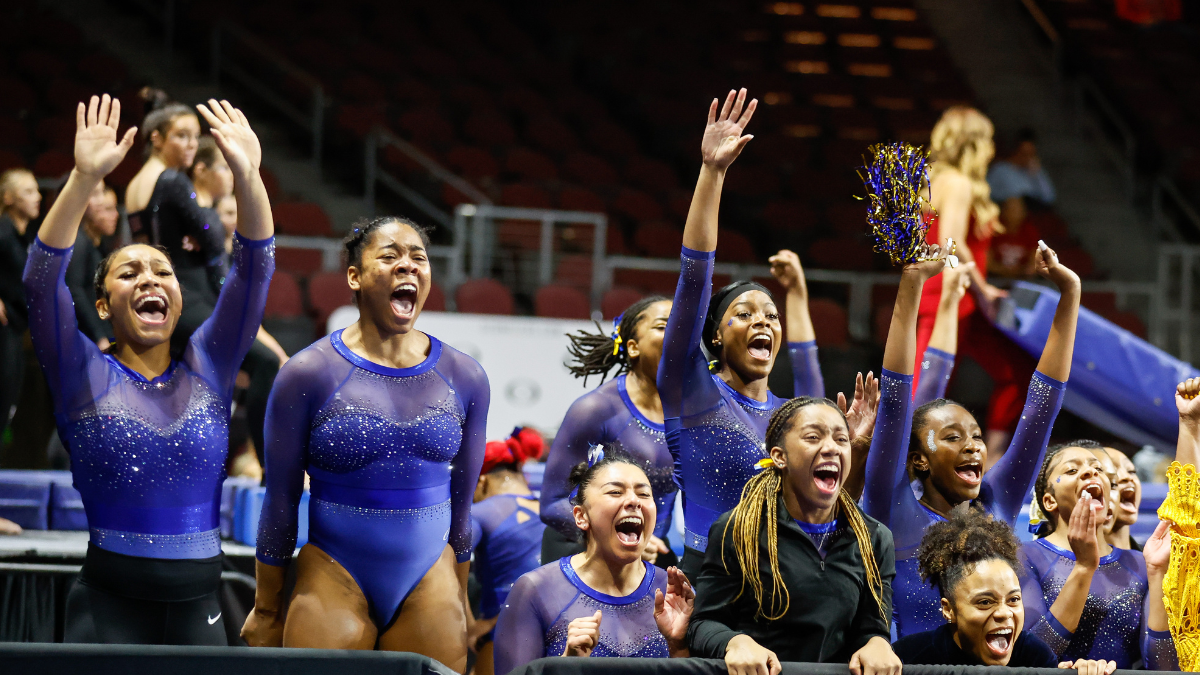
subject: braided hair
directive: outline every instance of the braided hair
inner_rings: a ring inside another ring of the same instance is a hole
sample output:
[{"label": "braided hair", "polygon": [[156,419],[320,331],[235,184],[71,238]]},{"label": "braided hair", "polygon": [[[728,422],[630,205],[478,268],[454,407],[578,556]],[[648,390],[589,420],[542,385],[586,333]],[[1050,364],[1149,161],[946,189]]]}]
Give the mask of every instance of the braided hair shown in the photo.
[{"label": "braided hair", "polygon": [[1011,528],[1004,522],[995,520],[992,515],[963,502],[952,509],[947,520],[932,524],[926,530],[917,553],[920,578],[940,590],[942,597],[953,602],[953,592],[960,581],[972,572],[979,563],[991,560],[1001,560],[1008,564],[1016,574],[1021,575],[1018,556],[1019,543]]},{"label": "braided hair", "polygon": [[585,387],[589,376],[599,374],[604,382],[612,368],[618,367],[617,375],[629,371],[631,364],[625,344],[637,338],[637,329],[647,309],[654,303],[670,300],[662,295],[651,295],[635,302],[614,320],[614,329],[607,335],[600,324],[596,323],[597,333],[592,333],[581,330],[567,336],[570,343],[567,349],[573,361],[565,364],[573,376],[584,378]]},{"label": "braided hair", "polygon": [[[778,504],[783,484],[784,470],[771,463],[747,482],[738,505],[733,510],[722,535],[722,564],[729,569],[724,560],[724,538],[732,533],[736,558],[743,573],[738,598],[749,583],[758,606],[755,617],[773,621],[782,618],[790,608],[790,594],[783,580],[779,567],[778,544]],[[838,495],[839,516],[844,517],[855,535],[869,588],[884,622],[891,623],[883,595],[883,586],[871,541],[871,535],[861,512],[844,488]],[[765,441],[768,448],[783,447],[784,439],[792,429],[795,416],[801,409],[811,405],[827,405],[842,413],[830,399],[804,396],[789,400],[773,413],[767,428]],[[767,532],[767,548],[772,576],[770,606],[764,608],[764,585],[759,573],[760,533],[765,525]]]},{"label": "braided hair", "polygon": [[1055,523],[1044,513],[1042,505],[1048,489],[1048,477],[1057,464],[1056,458],[1067,448],[1079,448],[1089,450],[1103,450],[1104,446],[1099,442],[1089,439],[1078,439],[1069,442],[1052,445],[1047,449],[1043,463],[1034,485],[1034,499],[1031,507],[1037,511],[1031,513],[1031,520],[1040,515],[1035,534],[1039,537],[1043,537],[1054,531]]}]

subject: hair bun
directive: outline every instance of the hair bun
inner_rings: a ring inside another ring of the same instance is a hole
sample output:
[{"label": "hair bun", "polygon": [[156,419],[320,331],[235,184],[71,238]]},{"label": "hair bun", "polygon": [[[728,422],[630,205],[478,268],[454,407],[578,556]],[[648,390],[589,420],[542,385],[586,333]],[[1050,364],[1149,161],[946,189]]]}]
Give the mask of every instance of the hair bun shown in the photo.
[{"label": "hair bun", "polygon": [[485,446],[485,455],[481,473],[484,474],[488,473],[498,466],[517,463],[514,455],[506,441],[488,441]]},{"label": "hair bun", "polygon": [[539,459],[544,449],[544,441],[540,433],[531,428],[518,427],[514,429],[513,433],[506,441],[517,463],[532,459]]},{"label": "hair bun", "polygon": [[164,90],[148,86],[144,86],[137,94],[146,104],[147,112],[159,109],[167,105],[171,102],[171,98]]}]

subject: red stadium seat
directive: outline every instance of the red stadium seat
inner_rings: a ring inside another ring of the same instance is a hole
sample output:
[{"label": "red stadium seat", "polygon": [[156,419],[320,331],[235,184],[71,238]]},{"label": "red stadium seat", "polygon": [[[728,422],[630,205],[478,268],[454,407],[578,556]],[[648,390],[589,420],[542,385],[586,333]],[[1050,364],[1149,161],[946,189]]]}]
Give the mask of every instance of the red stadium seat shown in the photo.
[{"label": "red stadium seat", "polygon": [[590,304],[587,296],[581,291],[574,287],[561,285],[548,285],[540,288],[536,291],[534,298],[535,315],[541,317],[571,319],[586,319],[590,317]]},{"label": "red stadium seat", "polygon": [[817,240],[808,248],[808,256],[814,268],[854,271],[868,271],[874,268],[874,254],[870,246],[855,239],[835,238]]},{"label": "red stadium seat", "polygon": [[353,294],[347,283],[345,271],[331,271],[318,273],[310,276],[307,284],[309,305],[313,311],[318,324],[323,326],[331,313],[339,307],[353,304]]},{"label": "red stadium seat", "polygon": [[626,286],[643,290],[648,294],[660,294],[673,298],[679,277],[679,272],[674,272],[650,270],[624,269],[614,269],[614,283],[622,286]]},{"label": "red stadium seat", "polygon": [[449,151],[446,155],[446,166],[470,181],[474,181],[481,178],[498,176],[499,172],[499,165],[495,158],[487,151],[481,148],[466,146],[457,146]]},{"label": "red stadium seat", "polygon": [[532,118],[526,125],[524,136],[533,145],[544,151],[560,157],[568,153],[576,151],[579,147],[579,141],[574,132],[565,124],[557,118],[544,114]]},{"label": "red stadium seat", "polygon": [[305,276],[309,275],[320,270],[323,262],[321,251],[312,249],[277,247],[276,252],[276,266],[278,270],[283,270]]},{"label": "red stadium seat", "polygon": [[721,230],[718,236],[717,243],[716,259],[721,262],[744,263],[752,263],[758,260],[753,247],[749,239],[739,232],[728,230]]},{"label": "red stadium seat", "polygon": [[457,311],[465,313],[508,315],[513,314],[514,308],[513,298],[509,289],[498,281],[490,278],[469,279],[456,289],[456,299]]},{"label": "red stadium seat", "polygon": [[552,207],[550,198],[546,191],[535,185],[525,184],[505,185],[501,193],[500,203],[505,206],[548,209]]},{"label": "red stadium seat", "polygon": [[596,156],[581,152],[576,152],[569,155],[565,160],[562,167],[564,174],[572,180],[587,185],[610,185],[618,183],[618,174],[609,162]]},{"label": "red stadium seat", "polygon": [[625,168],[625,179],[636,186],[650,193],[666,193],[678,188],[678,178],[674,170],[667,164],[663,162],[638,156],[630,159]]},{"label": "red stadium seat", "polygon": [[375,127],[387,127],[387,115],[382,104],[360,104],[358,105],[343,105],[338,110],[335,123],[337,128],[347,132],[357,139],[365,138]]},{"label": "red stadium seat", "polygon": [[633,288],[621,286],[610,288],[603,296],[601,302],[601,310],[605,320],[611,320],[623,313],[625,309],[647,295],[641,291]]},{"label": "red stadium seat", "polygon": [[522,147],[516,147],[509,151],[504,164],[505,171],[512,174],[523,180],[553,180],[558,178],[557,168],[553,160],[541,153]]},{"label": "red stadium seat", "polygon": [[432,283],[422,309],[425,311],[446,311],[446,301],[445,294],[441,287],[435,283]]},{"label": "red stadium seat", "polygon": [[438,110],[425,108],[414,110],[406,113],[397,120],[397,126],[413,138],[429,142],[451,142],[454,138],[454,131],[453,127]]},{"label": "red stadium seat", "polygon": [[516,139],[516,135],[507,119],[498,112],[485,110],[474,113],[465,123],[463,129],[467,137],[473,141],[485,147],[506,146],[513,144]]},{"label": "red stadium seat", "polygon": [[1116,295],[1111,292],[1093,292],[1083,292],[1081,295],[1081,304],[1088,309],[1099,314],[1104,315],[1117,312]]},{"label": "red stadium seat", "polygon": [[638,222],[647,222],[660,220],[664,214],[661,204],[648,194],[633,189],[623,189],[612,203],[613,210],[626,215]]},{"label": "red stadium seat", "polygon": [[73,156],[59,150],[48,150],[40,155],[34,162],[33,171],[35,175],[40,177],[55,178],[63,176],[71,171],[75,164]]},{"label": "red stadium seat", "polygon": [[283,272],[276,272],[272,278],[266,302],[264,316],[278,318],[300,317],[304,312],[303,300],[300,287],[294,276],[284,270]]},{"label": "red stadium seat", "polygon": [[302,202],[286,202],[278,204],[273,207],[274,224],[278,231],[283,234],[305,236],[329,237],[334,236],[332,225],[328,217],[320,206],[314,203]]},{"label": "red stadium seat", "polygon": [[824,298],[814,298],[809,300],[809,309],[816,335],[816,340],[819,348],[847,346],[849,342],[848,319],[846,311],[842,306],[831,300]]},{"label": "red stadium seat", "polygon": [[644,255],[655,258],[675,258],[679,256],[682,239],[682,232],[676,228],[663,222],[650,222],[639,226],[634,235],[634,246],[642,251]]},{"label": "red stadium seat", "polygon": [[556,264],[554,278],[555,284],[567,285],[589,291],[592,285],[592,259],[590,255],[571,254],[561,256]]},{"label": "red stadium seat", "polygon": [[603,212],[607,210],[604,200],[592,191],[577,187],[564,187],[558,194],[558,208],[563,210],[580,211]]}]

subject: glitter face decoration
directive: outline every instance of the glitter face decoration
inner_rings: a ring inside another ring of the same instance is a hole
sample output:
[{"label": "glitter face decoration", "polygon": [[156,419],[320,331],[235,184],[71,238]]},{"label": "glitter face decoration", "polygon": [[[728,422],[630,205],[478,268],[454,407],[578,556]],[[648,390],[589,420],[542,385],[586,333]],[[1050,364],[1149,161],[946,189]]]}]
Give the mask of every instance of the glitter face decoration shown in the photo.
[{"label": "glitter face decoration", "polygon": [[934,441],[935,435],[935,431],[931,429],[927,431],[926,440],[926,446],[930,453],[936,453],[936,446]]}]

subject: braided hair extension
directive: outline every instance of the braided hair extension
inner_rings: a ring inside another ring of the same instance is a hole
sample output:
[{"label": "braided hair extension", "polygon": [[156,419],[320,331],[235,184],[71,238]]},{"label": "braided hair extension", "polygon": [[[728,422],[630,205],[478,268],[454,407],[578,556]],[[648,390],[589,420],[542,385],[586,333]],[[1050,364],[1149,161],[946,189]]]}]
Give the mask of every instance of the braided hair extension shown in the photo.
[{"label": "braided hair extension", "polygon": [[1103,445],[1096,441],[1089,439],[1078,439],[1069,442],[1052,445],[1047,449],[1043,463],[1034,485],[1034,499],[1033,504],[1042,516],[1041,523],[1037,529],[1037,537],[1043,537],[1054,531],[1055,523],[1041,510],[1048,487],[1048,477],[1057,464],[1057,456],[1064,450],[1071,448],[1078,448],[1090,450],[1103,449]]},{"label": "braided hair extension", "polygon": [[569,341],[568,350],[572,361],[565,364],[573,376],[584,378],[585,387],[589,376],[598,374],[602,377],[601,384],[605,381],[611,368],[618,367],[618,375],[629,370],[632,365],[625,345],[631,340],[636,340],[638,327],[647,309],[654,303],[670,299],[660,295],[652,295],[641,299],[630,306],[614,320],[614,330],[606,335],[603,328],[597,321],[597,333],[592,333],[581,330],[567,336]]},{"label": "braided hair extension", "polygon": [[953,603],[955,588],[964,577],[972,573],[978,564],[990,560],[1001,560],[1007,563],[1017,575],[1021,574],[1018,556],[1020,544],[1013,531],[1006,523],[996,520],[988,513],[967,503],[962,503],[953,508],[947,520],[932,524],[926,530],[917,553],[917,558],[921,579],[937,588],[943,597]]},{"label": "braided hair extension", "polygon": [[[772,463],[747,482],[740,501],[733,511],[722,535],[722,545],[732,526],[737,561],[743,572],[739,598],[748,583],[754,594],[758,607],[755,617],[773,621],[782,618],[790,608],[790,595],[781,575],[778,558],[778,503],[783,484],[784,470]],[[861,512],[844,488],[838,495],[839,515],[845,518],[856,538],[868,585],[883,620],[890,624],[890,616],[883,597],[883,585],[871,541],[871,536]],[[781,447],[797,412],[807,406],[817,404],[828,405],[841,412],[829,398],[799,397],[788,401],[772,415],[766,433],[766,447]],[[764,609],[763,582],[759,574],[759,538],[764,522],[767,529],[767,548],[772,578],[770,606]],[[722,561],[727,572],[729,568],[725,562],[722,548]]]}]

